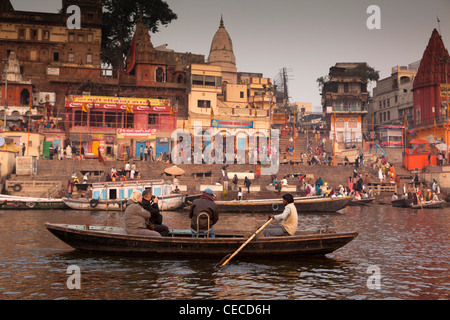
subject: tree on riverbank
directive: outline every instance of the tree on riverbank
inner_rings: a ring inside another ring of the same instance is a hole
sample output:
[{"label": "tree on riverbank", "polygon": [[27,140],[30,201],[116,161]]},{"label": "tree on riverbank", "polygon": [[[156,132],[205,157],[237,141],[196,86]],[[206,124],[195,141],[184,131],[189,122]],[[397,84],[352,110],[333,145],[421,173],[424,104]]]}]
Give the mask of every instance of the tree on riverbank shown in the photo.
[{"label": "tree on riverbank", "polygon": [[158,32],[161,26],[166,26],[173,21],[177,19],[177,15],[171,10],[166,2],[162,0],[102,0],[103,11],[102,20],[103,24],[102,29],[102,36],[101,57],[102,63],[106,64],[117,70],[123,70],[124,58],[127,53],[135,30],[136,24],[140,18],[149,31],[153,33]]}]

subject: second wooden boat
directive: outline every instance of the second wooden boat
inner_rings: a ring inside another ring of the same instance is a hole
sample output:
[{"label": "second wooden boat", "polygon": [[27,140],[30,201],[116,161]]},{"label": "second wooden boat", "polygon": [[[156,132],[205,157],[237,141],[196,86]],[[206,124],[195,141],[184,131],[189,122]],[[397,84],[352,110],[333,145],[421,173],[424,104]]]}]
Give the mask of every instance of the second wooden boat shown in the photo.
[{"label": "second wooden boat", "polygon": [[[274,199],[242,200],[220,201],[215,201],[221,211],[231,212],[246,213],[281,213],[284,209],[282,197]],[[299,213],[306,213],[335,212],[346,207],[352,199],[351,197],[338,197],[334,198],[314,197],[297,197],[293,199],[298,212]]]},{"label": "second wooden boat", "polygon": [[0,195],[0,210],[32,210],[40,210],[44,209],[49,210],[54,210],[67,209],[68,207],[63,201],[62,199],[50,198],[23,197],[5,195]]}]

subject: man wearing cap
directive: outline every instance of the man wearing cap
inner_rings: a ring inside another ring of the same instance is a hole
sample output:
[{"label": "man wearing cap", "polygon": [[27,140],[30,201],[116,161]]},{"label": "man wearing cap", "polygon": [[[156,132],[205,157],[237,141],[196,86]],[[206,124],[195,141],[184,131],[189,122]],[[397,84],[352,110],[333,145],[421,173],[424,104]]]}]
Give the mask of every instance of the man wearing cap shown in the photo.
[{"label": "man wearing cap", "polygon": [[215,237],[215,233],[213,227],[214,224],[218,221],[219,217],[218,207],[214,201],[215,195],[211,188],[205,189],[200,198],[193,201],[189,214],[189,218],[191,218],[191,225],[192,237],[197,237],[197,230],[200,235],[206,235],[210,237]]}]

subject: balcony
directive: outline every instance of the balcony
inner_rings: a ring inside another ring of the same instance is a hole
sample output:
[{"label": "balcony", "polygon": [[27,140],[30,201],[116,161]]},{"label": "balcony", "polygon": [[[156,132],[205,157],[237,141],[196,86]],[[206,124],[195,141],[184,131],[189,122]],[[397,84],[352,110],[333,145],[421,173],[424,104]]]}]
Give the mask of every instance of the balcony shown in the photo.
[{"label": "balcony", "polygon": [[367,107],[368,106],[328,106],[326,108],[326,112],[329,114],[337,113],[338,114],[346,114],[346,113],[350,114],[352,113],[365,114],[368,112]]}]

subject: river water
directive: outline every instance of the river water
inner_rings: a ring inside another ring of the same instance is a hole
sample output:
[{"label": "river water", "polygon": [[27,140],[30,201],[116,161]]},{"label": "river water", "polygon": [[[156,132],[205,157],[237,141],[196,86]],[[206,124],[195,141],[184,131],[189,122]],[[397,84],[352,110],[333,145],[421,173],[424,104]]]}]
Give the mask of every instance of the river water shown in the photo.
[{"label": "river water", "polygon": [[[44,226],[44,222],[79,224],[123,226],[123,215],[119,213],[65,210],[57,211],[0,211],[0,300],[102,299],[215,300],[219,299],[236,300],[271,300],[330,299],[334,300],[413,299],[433,300],[450,298],[449,248],[450,208],[417,210],[375,204],[361,207],[348,207],[336,213],[326,214],[300,214],[300,229],[315,230],[327,226],[343,231],[360,230],[359,236],[341,249],[322,257],[307,257],[300,259],[244,261],[237,255],[227,266],[219,270],[214,268],[219,261],[183,259],[155,260],[139,257],[125,257],[86,253],[74,250],[53,236]],[[215,230],[253,230],[267,219],[267,215],[222,213]],[[185,211],[164,212],[164,223],[171,228],[187,229],[190,223]],[[68,272],[68,266],[78,266],[80,271],[80,288],[68,289],[67,281],[73,272]]]}]

